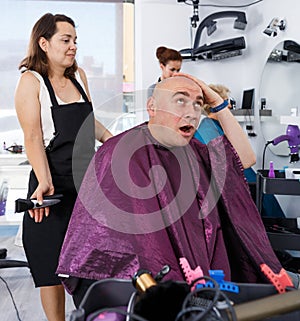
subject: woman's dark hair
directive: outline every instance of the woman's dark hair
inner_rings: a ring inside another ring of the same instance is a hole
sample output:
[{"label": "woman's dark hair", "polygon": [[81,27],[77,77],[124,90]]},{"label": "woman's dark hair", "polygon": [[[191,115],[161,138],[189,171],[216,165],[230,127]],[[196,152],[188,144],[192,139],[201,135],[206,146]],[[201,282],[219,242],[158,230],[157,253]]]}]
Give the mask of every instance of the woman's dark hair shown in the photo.
[{"label": "woman's dark hair", "polygon": [[[48,76],[48,72],[49,66],[47,57],[44,51],[40,48],[39,43],[40,38],[43,37],[48,40],[57,32],[57,22],[69,22],[75,29],[75,24],[72,19],[62,14],[56,14],[46,13],[36,22],[32,30],[29,43],[27,55],[21,62],[18,69],[26,68],[22,71],[29,70],[33,70],[37,72],[43,76]],[[74,75],[78,67],[76,60],[75,60],[73,65],[65,70],[65,75],[67,78],[76,76]]]},{"label": "woman's dark hair", "polygon": [[162,63],[165,67],[169,61],[182,61],[182,57],[180,53],[176,50],[164,47],[165,46],[160,46],[162,47],[158,47],[156,51],[156,56],[159,61],[159,63]]}]

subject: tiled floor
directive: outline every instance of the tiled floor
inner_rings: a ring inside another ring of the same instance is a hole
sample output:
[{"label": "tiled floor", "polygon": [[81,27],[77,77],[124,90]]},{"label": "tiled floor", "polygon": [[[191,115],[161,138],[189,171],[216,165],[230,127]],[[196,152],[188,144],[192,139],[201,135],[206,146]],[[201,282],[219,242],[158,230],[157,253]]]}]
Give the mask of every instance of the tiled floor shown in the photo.
[{"label": "tiled floor", "polygon": [[[18,267],[16,268],[0,268],[0,321],[47,321],[41,306],[39,295],[39,290],[35,288],[28,267]],[[18,230],[18,226],[7,225],[9,226],[0,226],[0,248],[7,248],[8,252],[6,259],[26,261],[26,260],[23,248],[15,245],[15,237]],[[70,312],[75,309],[71,296],[67,294],[67,302],[66,309],[67,313],[66,320],[69,320]]]},{"label": "tiled floor", "polygon": [[[3,268],[0,260],[0,321],[47,321],[40,303],[39,290],[34,287],[34,284],[28,267],[17,267]],[[22,245],[21,237],[22,231],[19,227],[22,221],[23,213],[15,213],[15,200],[19,198],[26,198],[28,177],[30,166],[18,166],[21,160],[20,157],[15,159],[15,164],[7,161],[6,157],[10,155],[0,155],[0,185],[3,179],[7,180],[9,187],[5,211],[5,215],[0,215],[0,248],[5,248],[8,250],[5,264],[9,260],[15,260],[26,261],[25,254]],[[69,320],[68,316],[70,315],[71,311],[75,309],[71,296],[67,294],[67,303],[66,307],[67,315],[66,320]]]}]

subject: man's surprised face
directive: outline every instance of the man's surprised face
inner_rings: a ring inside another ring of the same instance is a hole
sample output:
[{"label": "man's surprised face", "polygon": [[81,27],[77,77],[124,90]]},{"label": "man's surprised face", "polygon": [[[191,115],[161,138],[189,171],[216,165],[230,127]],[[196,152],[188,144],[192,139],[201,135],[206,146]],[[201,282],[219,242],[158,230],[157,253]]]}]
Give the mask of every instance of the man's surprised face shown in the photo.
[{"label": "man's surprised face", "polygon": [[200,119],[201,113],[201,109],[203,105],[203,94],[201,88],[193,81],[184,77],[174,77],[166,80],[159,86],[154,94],[154,100],[155,114],[151,122],[151,124],[156,126],[154,137],[157,139],[157,135],[161,143],[167,146],[182,146],[188,144],[197,129]]}]

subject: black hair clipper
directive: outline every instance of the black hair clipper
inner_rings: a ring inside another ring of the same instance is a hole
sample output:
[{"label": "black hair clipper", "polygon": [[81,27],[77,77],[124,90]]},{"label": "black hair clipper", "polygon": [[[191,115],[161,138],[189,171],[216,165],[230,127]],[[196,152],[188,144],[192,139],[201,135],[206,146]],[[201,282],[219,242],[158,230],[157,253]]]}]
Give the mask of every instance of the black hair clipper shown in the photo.
[{"label": "black hair clipper", "polygon": [[20,198],[16,200],[15,201],[15,213],[19,213],[32,209],[48,207],[56,204],[60,202],[63,195],[61,194],[53,194],[55,195],[44,196],[43,199],[43,203],[41,204],[40,205],[36,199],[24,199]]}]

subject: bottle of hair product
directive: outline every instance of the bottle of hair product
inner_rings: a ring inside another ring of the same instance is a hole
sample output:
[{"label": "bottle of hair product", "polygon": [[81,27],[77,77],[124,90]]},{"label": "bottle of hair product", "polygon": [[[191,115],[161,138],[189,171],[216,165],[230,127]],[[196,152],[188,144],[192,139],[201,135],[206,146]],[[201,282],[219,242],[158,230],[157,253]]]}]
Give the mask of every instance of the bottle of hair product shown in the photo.
[{"label": "bottle of hair product", "polygon": [[7,143],[3,142],[2,150],[0,152],[2,153],[6,153],[6,144]]},{"label": "bottle of hair product", "polygon": [[6,209],[6,205],[8,193],[9,188],[8,183],[6,180],[3,180],[0,186],[0,216],[5,215]]},{"label": "bottle of hair product", "polygon": [[270,178],[275,178],[275,174],[273,161],[270,161],[268,176]]}]

